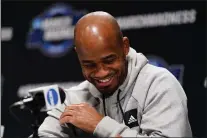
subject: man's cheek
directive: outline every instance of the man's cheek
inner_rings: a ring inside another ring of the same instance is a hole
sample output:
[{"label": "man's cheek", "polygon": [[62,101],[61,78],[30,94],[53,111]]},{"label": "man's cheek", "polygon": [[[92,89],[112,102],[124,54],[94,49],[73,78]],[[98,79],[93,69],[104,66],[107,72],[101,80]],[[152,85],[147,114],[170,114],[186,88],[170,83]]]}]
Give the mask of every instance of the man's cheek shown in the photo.
[{"label": "man's cheek", "polygon": [[92,77],[91,79],[90,74],[84,73],[83,74],[84,78],[90,82],[92,82]]},{"label": "man's cheek", "polygon": [[89,78],[87,72],[84,70],[82,70],[84,78],[87,80],[89,80]]}]

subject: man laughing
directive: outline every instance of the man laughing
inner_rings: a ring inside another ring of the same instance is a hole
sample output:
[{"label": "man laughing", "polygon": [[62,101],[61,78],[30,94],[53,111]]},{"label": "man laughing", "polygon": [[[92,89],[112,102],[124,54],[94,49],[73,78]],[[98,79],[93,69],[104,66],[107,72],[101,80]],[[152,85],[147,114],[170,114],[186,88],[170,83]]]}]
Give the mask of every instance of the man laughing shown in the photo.
[{"label": "man laughing", "polygon": [[149,64],[147,59],[142,53],[137,53],[134,49],[130,47],[130,43],[128,38],[123,36],[119,26],[115,18],[108,13],[99,11],[88,14],[82,17],[75,26],[74,34],[75,48],[79,61],[81,65],[83,74],[86,80],[78,85],[66,90],[66,99],[63,105],[58,108],[48,112],[48,116],[41,125],[38,131],[40,137],[77,137],[81,136],[98,137],[192,137],[191,129],[188,118],[187,102],[187,98],[182,87],[175,77],[170,72],[163,68],[157,67]]}]

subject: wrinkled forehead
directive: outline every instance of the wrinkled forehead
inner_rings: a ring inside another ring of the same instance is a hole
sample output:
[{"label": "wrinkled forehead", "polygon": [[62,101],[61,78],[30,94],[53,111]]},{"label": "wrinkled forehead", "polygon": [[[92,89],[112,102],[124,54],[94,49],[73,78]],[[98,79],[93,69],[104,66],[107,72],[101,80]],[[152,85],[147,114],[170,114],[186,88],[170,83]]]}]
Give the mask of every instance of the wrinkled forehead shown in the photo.
[{"label": "wrinkled forehead", "polygon": [[107,55],[113,54],[120,55],[121,53],[121,46],[116,43],[117,42],[109,41],[104,41],[96,40],[98,41],[93,40],[95,41],[91,41],[87,40],[89,41],[85,41],[78,46],[76,46],[76,50],[79,57],[79,58],[91,60],[90,59],[96,60],[94,59],[100,59],[102,57],[109,56]]}]

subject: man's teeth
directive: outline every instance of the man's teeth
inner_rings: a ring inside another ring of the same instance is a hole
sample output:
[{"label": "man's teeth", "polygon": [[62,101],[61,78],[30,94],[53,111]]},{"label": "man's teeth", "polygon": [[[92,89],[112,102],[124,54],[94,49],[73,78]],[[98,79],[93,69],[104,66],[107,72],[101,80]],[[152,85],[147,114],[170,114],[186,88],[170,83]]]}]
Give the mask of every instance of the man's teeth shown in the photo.
[{"label": "man's teeth", "polygon": [[109,79],[99,80],[99,81],[104,83],[109,81],[111,78],[107,78]]}]

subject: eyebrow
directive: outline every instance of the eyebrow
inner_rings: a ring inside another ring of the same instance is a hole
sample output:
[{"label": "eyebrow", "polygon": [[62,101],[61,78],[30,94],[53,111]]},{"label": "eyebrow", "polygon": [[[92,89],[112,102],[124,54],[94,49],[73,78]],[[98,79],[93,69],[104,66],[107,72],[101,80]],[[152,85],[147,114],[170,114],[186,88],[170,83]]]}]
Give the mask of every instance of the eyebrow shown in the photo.
[{"label": "eyebrow", "polygon": [[113,58],[117,57],[116,56],[115,54],[110,54],[112,55],[109,55],[105,57],[101,58],[101,60],[105,60]]},{"label": "eyebrow", "polygon": [[[113,58],[114,58],[118,57],[114,54],[112,54],[101,58],[101,60],[105,60]],[[94,63],[94,61],[90,60],[82,60],[82,63]]]},{"label": "eyebrow", "polygon": [[93,61],[89,60],[82,60],[83,63],[95,63]]}]

